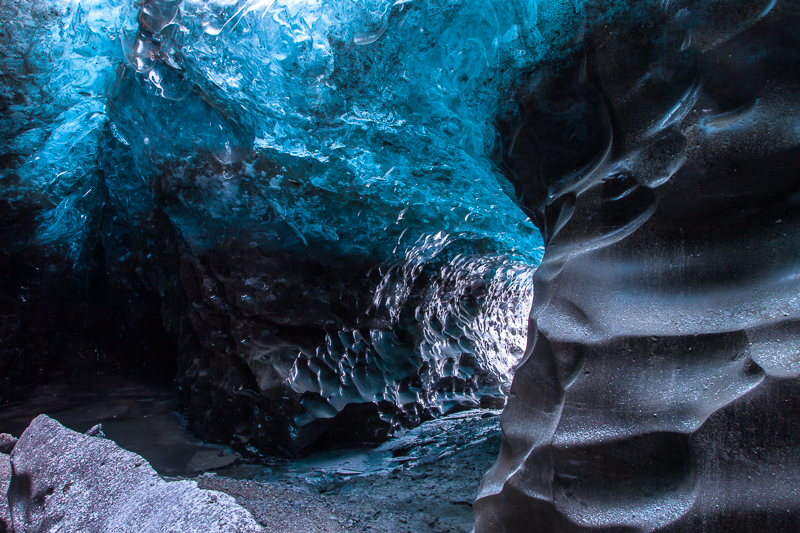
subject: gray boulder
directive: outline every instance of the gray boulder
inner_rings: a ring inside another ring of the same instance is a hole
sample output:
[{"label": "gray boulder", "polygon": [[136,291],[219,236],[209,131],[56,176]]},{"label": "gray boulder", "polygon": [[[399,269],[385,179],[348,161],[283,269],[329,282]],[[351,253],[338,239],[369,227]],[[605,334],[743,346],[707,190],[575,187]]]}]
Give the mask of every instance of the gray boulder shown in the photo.
[{"label": "gray boulder", "polygon": [[17,439],[11,435],[4,433],[0,433],[0,454],[10,454],[14,447],[17,441]]},{"label": "gray boulder", "polygon": [[20,438],[11,455],[13,470],[8,493],[12,519],[16,533],[56,531],[153,533],[157,532],[196,533],[261,533],[262,529],[245,509],[236,504],[233,498],[220,492],[199,489],[194,481],[164,481],[141,456],[120,448],[112,441],[73,432],[42,414],[34,420]]},{"label": "gray boulder", "polygon": [[0,452],[0,533],[13,533],[11,526],[11,516],[8,501],[6,496],[11,476],[11,468],[9,456]]}]

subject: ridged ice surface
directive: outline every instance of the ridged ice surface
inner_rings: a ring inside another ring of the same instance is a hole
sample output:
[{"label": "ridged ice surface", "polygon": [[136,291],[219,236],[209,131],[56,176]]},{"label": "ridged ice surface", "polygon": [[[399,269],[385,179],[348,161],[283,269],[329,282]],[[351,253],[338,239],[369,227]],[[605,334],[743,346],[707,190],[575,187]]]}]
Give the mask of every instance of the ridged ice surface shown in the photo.
[{"label": "ridged ice surface", "polygon": [[800,124],[800,46],[795,29],[800,19],[797,3],[765,0],[746,2],[693,2],[583,3],[584,11],[570,14],[577,28],[569,47],[538,64],[518,97],[523,116],[505,131],[505,168],[523,206],[541,229],[546,242],[544,259],[534,276],[535,295],[527,355],[517,370],[501,423],[504,436],[499,459],[484,479],[475,507],[477,532],[582,531],[796,531],[800,525],[800,464],[797,459],[800,395],[798,384],[798,271]]}]

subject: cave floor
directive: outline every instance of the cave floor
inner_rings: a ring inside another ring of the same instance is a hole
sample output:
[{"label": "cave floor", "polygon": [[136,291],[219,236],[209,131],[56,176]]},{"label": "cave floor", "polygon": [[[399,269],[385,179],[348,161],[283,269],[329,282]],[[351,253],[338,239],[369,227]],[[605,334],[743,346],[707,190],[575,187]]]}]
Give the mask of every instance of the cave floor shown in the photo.
[{"label": "cave floor", "polygon": [[255,516],[266,532],[297,533],[335,532],[464,533],[471,531],[473,523],[472,505],[482,476],[495,460],[500,444],[499,411],[475,410],[452,414],[424,424],[375,448],[356,448],[319,452],[295,461],[247,462],[225,446],[202,443],[188,431],[182,418],[175,411],[178,404],[170,383],[148,383],[103,379],[94,383],[63,383],[40,386],[28,400],[0,407],[0,431],[19,436],[35,416],[44,412],[73,430],[83,432],[100,422],[106,435],[120,446],[143,456],[165,478],[195,478],[200,487],[229,493]]},{"label": "cave floor", "polygon": [[[308,533],[324,532],[467,533],[473,529],[472,506],[481,477],[491,466],[499,448],[500,436],[497,411],[468,411],[429,422],[375,449],[355,449],[321,453],[275,468],[263,468],[249,479],[235,479],[226,475],[236,475],[236,467],[197,477],[200,487],[223,491],[235,497],[239,503],[250,510],[267,532]],[[242,464],[239,469],[243,471],[248,467]]]}]

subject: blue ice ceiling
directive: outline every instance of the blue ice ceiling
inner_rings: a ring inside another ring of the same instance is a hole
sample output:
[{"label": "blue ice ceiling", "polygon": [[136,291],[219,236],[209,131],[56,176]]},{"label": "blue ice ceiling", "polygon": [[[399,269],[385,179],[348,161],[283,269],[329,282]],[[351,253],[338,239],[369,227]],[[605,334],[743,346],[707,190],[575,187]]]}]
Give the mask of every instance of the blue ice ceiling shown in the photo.
[{"label": "blue ice ceiling", "polygon": [[[538,233],[502,189],[509,186],[490,157],[497,149],[496,116],[513,112],[512,94],[519,71],[531,68],[543,46],[534,8],[487,3],[361,2],[145,2],[140,11],[128,2],[44,2],[37,5],[5,5],[3,37],[12,43],[1,62],[5,78],[3,127],[4,179],[15,186],[3,193],[11,203],[32,202],[40,206],[33,242],[68,256],[76,265],[104,200],[100,179],[131,219],[163,194],[170,218],[195,250],[248,230],[269,247],[299,249],[318,257],[363,255],[383,260],[410,246],[422,235],[442,231],[481,241],[480,250],[536,262],[542,251]],[[97,171],[113,150],[127,151],[135,164],[136,174],[100,177]],[[105,138],[109,131],[126,149]]]}]

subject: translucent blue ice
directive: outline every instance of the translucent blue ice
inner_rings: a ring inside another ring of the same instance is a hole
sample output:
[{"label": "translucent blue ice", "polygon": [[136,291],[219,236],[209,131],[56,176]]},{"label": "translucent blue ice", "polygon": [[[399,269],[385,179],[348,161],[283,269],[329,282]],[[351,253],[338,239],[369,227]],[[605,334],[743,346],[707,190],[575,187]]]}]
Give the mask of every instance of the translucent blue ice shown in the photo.
[{"label": "translucent blue ice", "polygon": [[441,231],[487,237],[488,248],[536,262],[541,254],[541,242],[527,219],[502,190],[506,184],[490,155],[498,149],[495,116],[513,109],[514,81],[521,70],[529,69],[543,49],[535,7],[494,2],[353,2],[349,1],[145,2],[142,7],[124,2],[5,2],[2,17],[7,44],[1,67],[5,77],[2,134],[3,176],[12,175],[13,189],[3,191],[7,198],[41,206],[34,243],[61,248],[75,263],[104,199],[97,177],[99,137],[109,132],[129,146],[140,178],[172,201],[169,215],[193,246],[206,246],[247,228],[263,234],[271,247],[309,248],[311,254],[371,254],[389,258],[426,233]]}]

